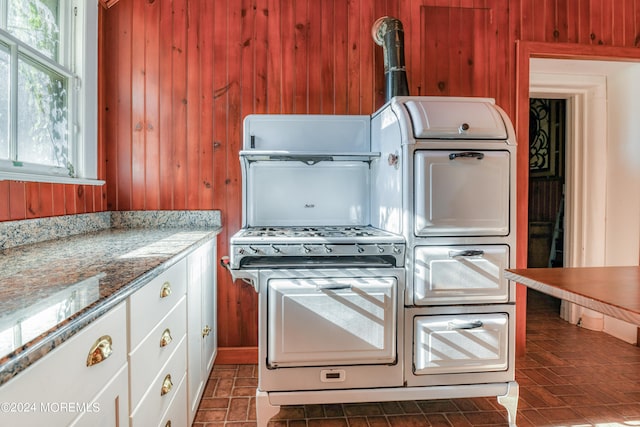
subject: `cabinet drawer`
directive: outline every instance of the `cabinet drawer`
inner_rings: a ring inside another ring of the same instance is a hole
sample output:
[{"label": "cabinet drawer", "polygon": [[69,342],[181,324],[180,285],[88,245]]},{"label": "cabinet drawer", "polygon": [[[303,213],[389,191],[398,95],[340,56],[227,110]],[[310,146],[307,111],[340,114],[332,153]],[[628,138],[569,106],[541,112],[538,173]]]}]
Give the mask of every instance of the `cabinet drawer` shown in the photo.
[{"label": "cabinet drawer", "polygon": [[[120,369],[126,365],[127,346],[126,335],[126,310],[124,304],[120,304],[96,320],[14,378],[0,388],[0,402],[33,402],[37,407],[38,411],[29,413],[2,413],[2,425],[38,426],[43,425],[68,425],[78,413],[67,411],[53,411],[62,402],[75,402],[92,406],[92,397],[97,395],[100,390],[115,377]],[[87,366],[88,356],[98,342],[111,342],[103,349],[110,348],[111,352],[109,356],[91,366]],[[41,409],[41,405],[55,405],[50,410]]]},{"label": "cabinet drawer", "polygon": [[130,356],[131,381],[131,397],[132,407],[136,407],[154,378],[166,363],[186,334],[186,297],[183,296],[176,306],[160,321],[152,331],[132,352]]},{"label": "cabinet drawer", "polygon": [[[143,427],[158,425],[161,417],[168,409],[171,402],[178,393],[186,393],[186,387],[180,387],[186,376],[186,339],[183,337],[165,365],[161,369],[153,380],[149,388],[137,408],[134,408],[132,415],[132,427],[138,426]],[[163,391],[164,385],[168,386],[168,390]],[[167,379],[171,382],[170,386],[166,383]],[[186,405],[182,410],[186,410]]]},{"label": "cabinet drawer", "polygon": [[186,258],[179,262],[152,280],[146,285],[132,295],[131,295],[129,304],[130,316],[130,341],[133,347],[142,341],[146,336],[157,324],[178,302],[185,295],[186,289]]},{"label": "cabinet drawer", "polygon": [[509,245],[477,245],[475,246],[455,246],[419,247],[415,248],[414,291],[414,304],[419,305],[456,304],[478,304],[507,302],[509,298],[509,282],[504,276],[504,270],[509,267]]},{"label": "cabinet drawer", "polygon": [[177,388],[176,393],[169,405],[169,407],[163,416],[157,427],[180,427],[189,425],[187,419],[187,412],[184,410],[187,405],[187,393],[186,389],[187,383],[186,375]]},{"label": "cabinet drawer", "polygon": [[483,313],[478,314],[427,316],[415,316],[414,321],[414,373],[418,375],[498,371],[504,371],[508,369],[509,333],[508,329],[509,317],[507,313]]}]

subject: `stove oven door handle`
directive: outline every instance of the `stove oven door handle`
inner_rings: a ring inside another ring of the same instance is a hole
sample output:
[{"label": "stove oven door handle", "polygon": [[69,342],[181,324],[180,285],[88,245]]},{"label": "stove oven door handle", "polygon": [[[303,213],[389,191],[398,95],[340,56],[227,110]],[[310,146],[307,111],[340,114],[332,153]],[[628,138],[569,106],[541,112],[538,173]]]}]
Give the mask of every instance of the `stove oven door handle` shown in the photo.
[{"label": "stove oven door handle", "polygon": [[478,152],[456,152],[458,153],[453,153],[449,154],[449,160],[453,160],[457,158],[475,158],[481,161],[484,157],[484,153]]},{"label": "stove oven door handle", "polygon": [[347,283],[327,283],[325,284],[316,284],[315,286],[317,291],[326,290],[336,290],[351,289],[351,285]]},{"label": "stove oven door handle", "polygon": [[464,257],[481,257],[484,255],[484,251],[482,250],[468,249],[470,250],[450,251],[449,252],[449,257],[451,258]]},{"label": "stove oven door handle", "polygon": [[454,320],[448,323],[448,330],[465,330],[483,328],[483,322],[479,320],[471,321]]}]

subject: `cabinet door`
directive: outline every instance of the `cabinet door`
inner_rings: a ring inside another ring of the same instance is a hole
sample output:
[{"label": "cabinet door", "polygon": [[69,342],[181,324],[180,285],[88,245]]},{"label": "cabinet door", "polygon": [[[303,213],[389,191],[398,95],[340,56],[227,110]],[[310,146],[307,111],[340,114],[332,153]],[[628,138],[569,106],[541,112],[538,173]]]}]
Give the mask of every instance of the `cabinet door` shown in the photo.
[{"label": "cabinet door", "polygon": [[127,394],[128,390],[128,382],[127,367],[125,365],[119,372],[103,389],[92,401],[92,405],[71,423],[71,427],[99,427],[126,426],[128,422],[128,415],[129,411]]},{"label": "cabinet door", "polygon": [[[78,416],[77,407],[69,408],[67,404],[81,405],[80,411],[96,403],[91,399],[113,378],[127,365],[126,356],[127,345],[126,330],[126,310],[124,304],[120,304],[96,320],[31,366],[0,387],[0,402],[8,402],[14,406],[0,414],[0,425],[22,426],[67,425]],[[88,355],[101,353],[105,355],[100,361],[96,360],[91,366],[87,366]],[[128,390],[123,395],[124,400],[128,400]]]},{"label": "cabinet door", "polygon": [[215,241],[212,241],[206,244],[206,252],[202,264],[203,272],[202,305],[202,316],[205,329],[208,327],[209,331],[204,337],[203,356],[203,365],[205,382],[211,370],[217,353],[217,296],[216,255],[217,257]]},{"label": "cabinet door", "polygon": [[188,385],[189,423],[192,423],[209,373],[212,368],[217,349],[216,306],[216,265],[215,260],[216,252],[215,241],[210,241],[188,256],[188,295],[187,299],[188,311]]},{"label": "cabinet door", "polygon": [[189,419],[189,423],[191,423],[199,404],[199,398],[203,390],[205,384],[205,380],[202,375],[202,319],[202,274],[200,249],[188,256],[188,278],[187,301],[187,336],[188,356],[187,365],[188,387],[187,391],[188,397]]}]

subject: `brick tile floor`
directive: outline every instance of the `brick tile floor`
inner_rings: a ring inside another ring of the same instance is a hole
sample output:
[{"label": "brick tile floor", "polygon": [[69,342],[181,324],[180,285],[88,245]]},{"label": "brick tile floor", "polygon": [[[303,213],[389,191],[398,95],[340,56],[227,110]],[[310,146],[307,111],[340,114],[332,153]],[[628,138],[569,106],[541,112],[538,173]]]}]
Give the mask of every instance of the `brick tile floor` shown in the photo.
[{"label": "brick tile floor", "polygon": [[[558,317],[558,301],[544,295],[529,291],[526,354],[516,360],[516,378],[520,385],[520,395],[517,422],[519,427],[539,426],[558,427],[615,427],[640,426],[640,347],[630,345],[608,335],[571,325]],[[486,398],[388,402],[357,404],[307,405],[284,407],[269,423],[270,427],[436,427],[507,426],[506,412],[494,397]],[[256,426],[255,405],[255,391],[257,384],[257,365],[215,365],[211,374],[194,423],[195,427],[241,427]]]}]

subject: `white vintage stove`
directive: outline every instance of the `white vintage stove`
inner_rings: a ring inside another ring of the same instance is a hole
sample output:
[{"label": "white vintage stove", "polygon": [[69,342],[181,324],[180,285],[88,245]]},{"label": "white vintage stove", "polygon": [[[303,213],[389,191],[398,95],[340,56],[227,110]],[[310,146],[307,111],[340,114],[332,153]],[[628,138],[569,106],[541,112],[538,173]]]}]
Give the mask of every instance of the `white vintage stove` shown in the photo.
[{"label": "white vintage stove", "polygon": [[509,425],[514,426],[519,388],[514,379],[515,285],[504,278],[504,269],[515,265],[515,138],[509,119],[490,99],[414,97],[395,97],[373,116],[281,115],[252,115],[245,117],[243,149],[240,154],[243,177],[243,228],[231,238],[229,268],[233,277],[252,283],[259,295],[259,382],[256,401],[258,426],[265,426],[281,405],[495,396],[508,412]]}]

